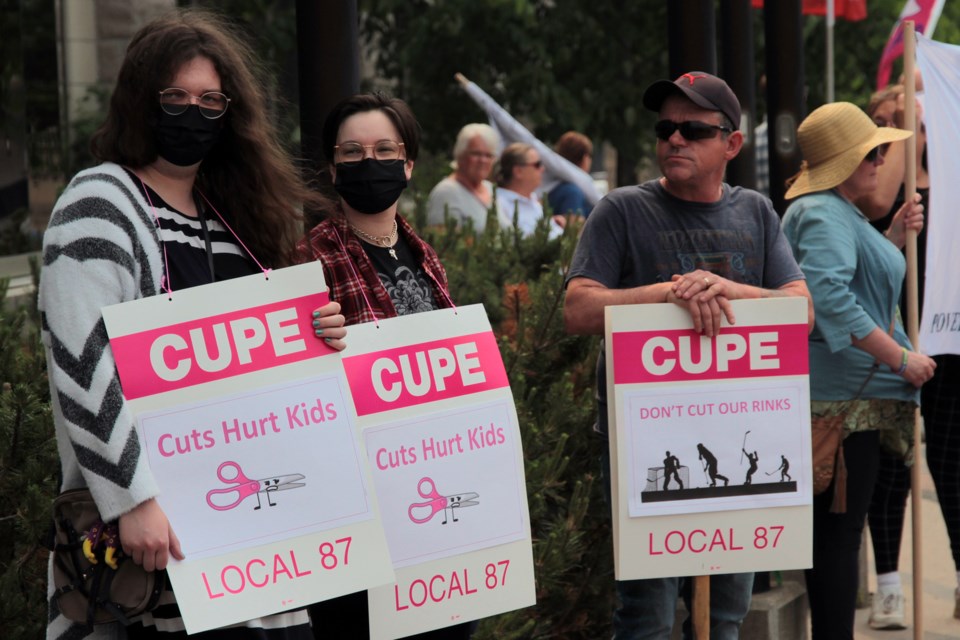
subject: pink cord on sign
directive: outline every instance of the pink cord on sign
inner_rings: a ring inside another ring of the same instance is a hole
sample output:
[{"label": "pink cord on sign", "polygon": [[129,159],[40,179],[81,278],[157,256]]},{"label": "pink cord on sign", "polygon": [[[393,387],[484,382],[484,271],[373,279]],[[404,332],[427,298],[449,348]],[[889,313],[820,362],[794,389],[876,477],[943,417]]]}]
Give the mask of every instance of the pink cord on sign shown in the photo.
[{"label": "pink cord on sign", "polygon": [[161,276],[161,289],[165,288],[168,296],[168,300],[172,300],[172,291],[167,274],[169,274],[169,265],[166,247],[161,236],[161,229],[159,219],[155,208],[150,197],[148,189],[143,180],[137,176],[140,182],[154,218],[157,228],[157,232],[164,258],[164,272]]},{"label": "pink cord on sign", "polygon": [[222,223],[230,232],[240,245],[257,265],[268,279],[271,269],[263,267],[262,265],[228,224],[216,208],[203,193],[197,188],[197,192],[216,214]]},{"label": "pink cord on sign", "polygon": [[[150,197],[148,188],[142,179],[138,175],[145,196],[149,205],[157,227],[157,231],[164,257],[164,272],[161,276],[161,289],[166,291],[168,299],[172,300],[172,290],[168,276],[169,272],[169,263],[167,251],[161,235],[161,228],[158,215]],[[252,259],[265,275],[267,280],[272,269],[264,267],[257,259],[225,220],[216,208],[198,188],[197,191],[206,203],[215,213],[221,222],[247,254]]]}]

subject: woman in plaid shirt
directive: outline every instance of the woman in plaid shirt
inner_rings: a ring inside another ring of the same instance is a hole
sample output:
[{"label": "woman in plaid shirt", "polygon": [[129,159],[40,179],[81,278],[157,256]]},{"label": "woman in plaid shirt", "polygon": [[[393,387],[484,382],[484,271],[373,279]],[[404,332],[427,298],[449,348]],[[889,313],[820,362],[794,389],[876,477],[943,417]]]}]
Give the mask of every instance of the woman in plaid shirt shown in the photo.
[{"label": "woman in plaid shirt", "polygon": [[[423,241],[398,212],[398,200],[412,173],[419,146],[419,126],[406,102],[378,93],[355,95],[336,105],[326,119],[323,130],[324,153],[331,166],[331,174],[340,199],[338,208],[314,229],[298,244],[299,260],[321,260],[331,299],[338,302],[348,325],[453,306],[444,269],[433,248]],[[366,592],[361,592],[315,604],[309,608],[314,626],[329,637],[368,638]],[[413,637],[456,640],[469,638],[473,626],[467,622]],[[324,337],[324,329],[317,328],[317,336]]]},{"label": "woman in plaid shirt", "polygon": [[398,212],[398,200],[412,173],[419,146],[419,127],[408,105],[401,100],[377,93],[354,95],[335,106],[324,123],[323,142],[335,188],[340,196],[339,208],[313,229],[298,247],[300,260],[321,260],[332,299],[340,302],[347,325],[452,306],[447,286],[446,274],[433,248],[424,242]]}]

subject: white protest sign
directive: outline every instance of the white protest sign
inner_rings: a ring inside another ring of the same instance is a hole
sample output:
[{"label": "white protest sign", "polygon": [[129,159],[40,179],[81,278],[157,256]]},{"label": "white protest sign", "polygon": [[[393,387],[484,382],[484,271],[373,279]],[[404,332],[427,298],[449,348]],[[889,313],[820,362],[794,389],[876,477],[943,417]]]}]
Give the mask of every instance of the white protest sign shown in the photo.
[{"label": "white protest sign", "polygon": [[319,262],[163,295],[104,308],[103,313],[124,394],[137,419],[140,442],[161,492],[157,499],[178,536],[187,559],[171,563],[168,571],[188,633],[194,633],[286,610],[393,581],[394,577],[372,485],[339,355],[313,336],[311,311],[329,300]]},{"label": "white protest sign", "polygon": [[616,306],[606,308],[606,345],[613,503],[616,576],[618,580],[809,567],[812,556],[812,501],[806,298],[733,301],[737,325],[724,324],[719,335],[710,339],[695,333],[688,313],[673,304]]},{"label": "white protest sign", "polygon": [[343,362],[361,427],[397,580],[393,585],[368,591],[371,638],[399,638],[535,604],[535,593],[531,541],[520,433],[513,399],[497,344],[482,305],[405,316],[351,327]]}]

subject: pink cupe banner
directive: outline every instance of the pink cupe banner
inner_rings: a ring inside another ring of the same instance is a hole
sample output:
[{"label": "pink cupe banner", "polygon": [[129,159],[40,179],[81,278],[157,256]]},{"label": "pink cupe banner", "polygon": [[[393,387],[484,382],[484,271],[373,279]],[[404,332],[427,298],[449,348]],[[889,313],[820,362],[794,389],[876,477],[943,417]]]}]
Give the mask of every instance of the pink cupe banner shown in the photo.
[{"label": "pink cupe banner", "polygon": [[110,340],[124,395],[129,400],[153,395],[326,355],[335,351],[314,336],[312,325],[312,311],[329,300],[328,292],[324,292],[189,321],[142,332],[117,337]]},{"label": "pink cupe banner", "polygon": [[806,375],[809,369],[807,344],[808,330],[805,324],[744,327],[724,327],[717,336],[711,339],[695,333],[692,329],[624,332],[614,333],[612,337],[614,357],[614,384],[625,384],[781,376]]},{"label": "pink cupe banner", "polygon": [[492,331],[416,344],[342,359],[358,415],[362,416],[510,386],[496,341]]}]

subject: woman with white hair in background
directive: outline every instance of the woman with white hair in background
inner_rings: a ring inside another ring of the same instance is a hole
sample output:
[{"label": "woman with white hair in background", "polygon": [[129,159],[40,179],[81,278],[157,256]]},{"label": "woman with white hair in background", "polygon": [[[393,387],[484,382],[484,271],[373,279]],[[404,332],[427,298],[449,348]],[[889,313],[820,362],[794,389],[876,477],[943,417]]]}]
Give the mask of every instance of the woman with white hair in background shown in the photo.
[{"label": "woman with white hair in background", "polygon": [[489,209],[493,206],[493,184],[488,180],[500,145],[499,135],[491,126],[480,123],[472,123],[464,126],[459,132],[453,149],[454,161],[454,172],[436,185],[429,195],[427,203],[427,222],[431,225],[444,224],[447,213],[461,224],[467,220],[472,220],[474,229],[480,232],[485,228]]}]

